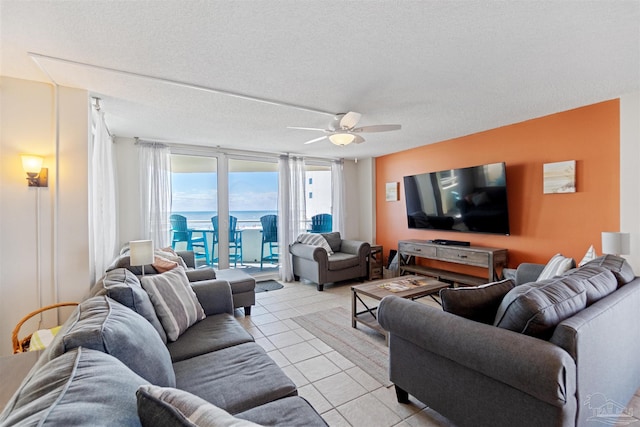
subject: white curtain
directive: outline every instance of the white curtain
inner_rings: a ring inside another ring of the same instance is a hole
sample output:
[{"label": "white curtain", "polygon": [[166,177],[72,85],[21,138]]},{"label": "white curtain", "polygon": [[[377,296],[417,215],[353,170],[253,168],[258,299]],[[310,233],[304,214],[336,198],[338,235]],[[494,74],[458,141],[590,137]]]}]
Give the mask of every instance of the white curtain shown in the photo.
[{"label": "white curtain", "polygon": [[306,230],[305,221],[306,216],[305,207],[305,168],[303,159],[286,156],[280,156],[279,163],[278,230],[280,260],[279,279],[289,282],[294,280],[291,257],[288,249],[290,244],[294,242],[298,235]]},{"label": "white curtain", "polygon": [[117,252],[117,237],[116,186],[113,150],[113,142],[104,120],[104,113],[98,110],[97,106],[92,104],[92,136],[90,146],[90,179],[89,212],[90,265],[92,284],[102,277],[106,269],[113,260]]},{"label": "white curtain", "polygon": [[138,142],[139,152],[140,193],[141,197],[141,228],[142,234],[141,238],[153,240],[154,248],[163,248],[169,246],[170,238],[170,227],[169,218],[171,210],[171,201],[172,197],[171,182],[170,148],[163,144],[151,142]]},{"label": "white curtain", "polygon": [[333,230],[340,232],[342,238],[348,238],[345,233],[345,215],[344,211],[345,205],[345,183],[343,169],[343,160],[336,160],[331,163],[332,196],[332,212]]}]

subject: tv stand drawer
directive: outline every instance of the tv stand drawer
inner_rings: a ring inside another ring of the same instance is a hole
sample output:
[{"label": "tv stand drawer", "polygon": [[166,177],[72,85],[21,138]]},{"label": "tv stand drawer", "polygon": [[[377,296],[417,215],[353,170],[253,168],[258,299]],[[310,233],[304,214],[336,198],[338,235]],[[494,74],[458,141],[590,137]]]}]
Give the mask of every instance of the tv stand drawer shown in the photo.
[{"label": "tv stand drawer", "polygon": [[433,246],[428,246],[421,244],[416,244],[409,242],[405,242],[401,241],[399,244],[399,252],[405,254],[419,257],[428,258],[437,258],[437,247]]},{"label": "tv stand drawer", "polygon": [[436,248],[436,253],[437,259],[444,261],[476,266],[481,267],[488,267],[489,263],[489,255],[484,252],[478,252],[470,251],[458,248]]}]

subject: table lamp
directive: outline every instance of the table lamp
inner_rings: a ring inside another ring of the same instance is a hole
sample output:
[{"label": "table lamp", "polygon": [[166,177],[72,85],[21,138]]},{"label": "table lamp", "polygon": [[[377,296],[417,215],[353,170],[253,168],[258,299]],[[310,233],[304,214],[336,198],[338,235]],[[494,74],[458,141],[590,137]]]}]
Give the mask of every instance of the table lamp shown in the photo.
[{"label": "table lamp", "polygon": [[614,232],[602,232],[602,252],[605,254],[622,255],[626,255],[630,254],[630,233]]},{"label": "table lamp", "polygon": [[130,247],[130,266],[142,266],[142,274],[144,277],[145,271],[145,265],[152,264],[154,261],[154,253],[153,244],[152,240],[138,240],[134,241],[130,241],[129,245]]}]

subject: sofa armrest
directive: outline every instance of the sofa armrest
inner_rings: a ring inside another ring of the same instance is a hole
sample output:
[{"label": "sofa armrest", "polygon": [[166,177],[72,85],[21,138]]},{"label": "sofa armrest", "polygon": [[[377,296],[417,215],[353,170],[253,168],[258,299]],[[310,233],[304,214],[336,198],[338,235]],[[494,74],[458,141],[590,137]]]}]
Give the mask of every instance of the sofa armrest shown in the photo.
[{"label": "sofa armrest", "polygon": [[535,282],[545,268],[544,264],[525,263],[521,263],[516,270],[516,285],[520,285],[526,283]]},{"label": "sofa armrest", "polygon": [[378,309],[378,320],[382,327],[390,333],[390,345],[393,350],[394,335],[424,350],[438,355],[460,365],[517,389],[547,403],[559,407],[564,405],[576,392],[576,365],[570,355],[559,347],[546,341],[489,325],[469,320],[430,306],[393,296],[387,296],[381,302]]},{"label": "sofa armrest", "polygon": [[340,252],[352,254],[362,256],[368,256],[370,252],[370,245],[368,242],[360,241],[353,240],[343,239],[341,243],[341,247]]},{"label": "sofa armrest", "polygon": [[224,280],[214,279],[216,280],[206,280],[191,283],[191,286],[204,310],[206,315],[212,315],[224,313],[233,314],[234,309],[233,304],[231,288],[229,282]]},{"label": "sofa armrest", "polygon": [[297,242],[289,246],[289,252],[293,255],[302,258],[318,262],[324,262],[326,265],[328,262],[328,255],[325,249],[319,246],[308,245]]},{"label": "sofa armrest", "polygon": [[189,282],[196,282],[205,280],[209,280],[216,279],[216,274],[214,268],[202,268],[194,270],[186,270],[186,274]]},{"label": "sofa armrest", "polygon": [[196,267],[195,260],[195,255],[193,251],[189,250],[184,250],[186,251],[177,251],[176,254],[181,257],[184,261],[187,267],[191,268],[195,268]]}]

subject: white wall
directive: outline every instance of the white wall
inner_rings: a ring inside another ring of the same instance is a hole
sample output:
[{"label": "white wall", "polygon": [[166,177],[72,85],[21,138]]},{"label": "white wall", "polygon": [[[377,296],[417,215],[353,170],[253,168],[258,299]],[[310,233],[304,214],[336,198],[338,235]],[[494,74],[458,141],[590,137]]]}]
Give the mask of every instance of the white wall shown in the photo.
[{"label": "white wall", "polygon": [[640,162],[640,91],[632,94],[625,95],[620,98],[620,154],[621,158],[620,165],[620,209],[621,213],[620,224],[620,231],[631,233],[631,254],[626,257],[632,266],[636,274],[640,274],[640,184],[640,170],[638,166]]},{"label": "white wall", "polygon": [[[13,327],[24,316],[39,307],[38,286],[40,282],[42,306],[55,303],[56,283],[60,300],[79,301],[89,288],[87,173],[87,155],[89,100],[86,91],[59,87],[59,144],[56,144],[56,91],[51,85],[0,76],[0,338],[0,355],[11,354],[10,337]],[[20,156],[23,152],[45,156],[43,167],[49,168],[49,188],[27,188],[26,175],[22,169]],[[50,326],[58,320],[53,314],[44,317],[44,326]],[[32,332],[37,322],[25,326],[22,331]],[[70,310],[61,310],[62,320]],[[40,214],[36,216],[37,204]]]}]

